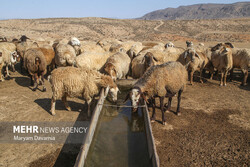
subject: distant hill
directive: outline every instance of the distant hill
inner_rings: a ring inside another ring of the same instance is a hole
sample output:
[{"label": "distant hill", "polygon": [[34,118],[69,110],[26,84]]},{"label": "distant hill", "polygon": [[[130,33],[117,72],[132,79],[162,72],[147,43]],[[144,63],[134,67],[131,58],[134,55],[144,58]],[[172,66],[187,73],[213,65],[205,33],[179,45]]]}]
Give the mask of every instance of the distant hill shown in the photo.
[{"label": "distant hill", "polygon": [[168,8],[151,12],[138,19],[149,20],[179,20],[200,19],[209,19],[230,18],[235,18],[250,17],[250,2],[236,2],[238,3],[228,4],[198,4],[187,6],[180,6],[177,8]]}]

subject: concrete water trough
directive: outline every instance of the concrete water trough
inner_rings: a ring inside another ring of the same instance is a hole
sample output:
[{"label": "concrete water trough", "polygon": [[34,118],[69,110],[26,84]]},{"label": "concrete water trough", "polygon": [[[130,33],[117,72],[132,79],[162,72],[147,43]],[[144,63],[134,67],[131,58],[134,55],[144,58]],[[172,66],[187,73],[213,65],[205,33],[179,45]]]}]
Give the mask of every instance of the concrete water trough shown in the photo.
[{"label": "concrete water trough", "polygon": [[97,104],[93,112],[89,129],[87,134],[83,140],[83,143],[75,163],[75,167],[104,166],[142,166],[146,167],[148,166],[159,167],[159,160],[155,145],[147,106],[144,100],[142,101],[137,112],[133,113],[131,109],[131,102],[128,100],[125,104],[123,101],[129,90],[123,91],[123,93],[119,95],[117,105],[110,102],[104,98],[104,90],[102,90]]}]

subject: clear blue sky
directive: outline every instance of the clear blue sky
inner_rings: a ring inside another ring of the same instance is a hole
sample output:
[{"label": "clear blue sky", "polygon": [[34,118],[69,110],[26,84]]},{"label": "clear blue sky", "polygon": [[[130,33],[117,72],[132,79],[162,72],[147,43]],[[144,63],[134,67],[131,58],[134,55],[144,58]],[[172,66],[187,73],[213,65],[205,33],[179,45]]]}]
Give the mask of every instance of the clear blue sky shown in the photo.
[{"label": "clear blue sky", "polygon": [[236,0],[179,0],[0,0],[1,10],[0,15],[0,19],[25,18],[41,18],[64,17],[96,17],[119,18],[135,18],[140,17],[147,13],[155,10],[162,9],[170,7],[177,7],[183,5],[187,5],[203,3],[233,3],[238,1]]}]

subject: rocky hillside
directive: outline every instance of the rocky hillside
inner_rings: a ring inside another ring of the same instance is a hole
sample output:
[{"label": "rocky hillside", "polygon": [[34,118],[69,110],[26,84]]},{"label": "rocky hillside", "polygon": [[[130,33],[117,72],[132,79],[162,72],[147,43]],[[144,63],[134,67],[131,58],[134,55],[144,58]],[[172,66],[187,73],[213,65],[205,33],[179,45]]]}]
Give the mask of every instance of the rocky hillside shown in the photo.
[{"label": "rocky hillside", "polygon": [[227,4],[199,4],[187,6],[181,6],[177,8],[168,8],[161,10],[154,11],[147,14],[140,18],[138,19],[149,20],[159,20],[157,19],[166,20],[179,20],[200,19],[210,19],[229,18],[233,18],[250,17],[250,2],[237,2],[239,3]]}]

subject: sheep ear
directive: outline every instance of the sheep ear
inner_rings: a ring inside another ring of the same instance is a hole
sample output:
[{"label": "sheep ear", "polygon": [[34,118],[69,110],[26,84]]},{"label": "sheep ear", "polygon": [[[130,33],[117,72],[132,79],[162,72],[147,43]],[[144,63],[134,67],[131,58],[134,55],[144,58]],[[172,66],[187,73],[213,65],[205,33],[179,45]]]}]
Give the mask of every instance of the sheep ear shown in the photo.
[{"label": "sheep ear", "polygon": [[153,56],[153,58],[157,63],[158,61],[158,59]]},{"label": "sheep ear", "polygon": [[229,43],[224,43],[227,45],[231,47],[232,48],[234,48],[233,44],[228,42]]},{"label": "sheep ear", "polygon": [[211,48],[211,51],[215,51],[223,44],[220,43],[215,46]]},{"label": "sheep ear", "polygon": [[105,90],[104,97],[106,98],[108,94],[109,90],[109,85],[108,85]]},{"label": "sheep ear", "polygon": [[196,53],[195,52],[195,56],[199,58],[200,60],[200,56]]}]

